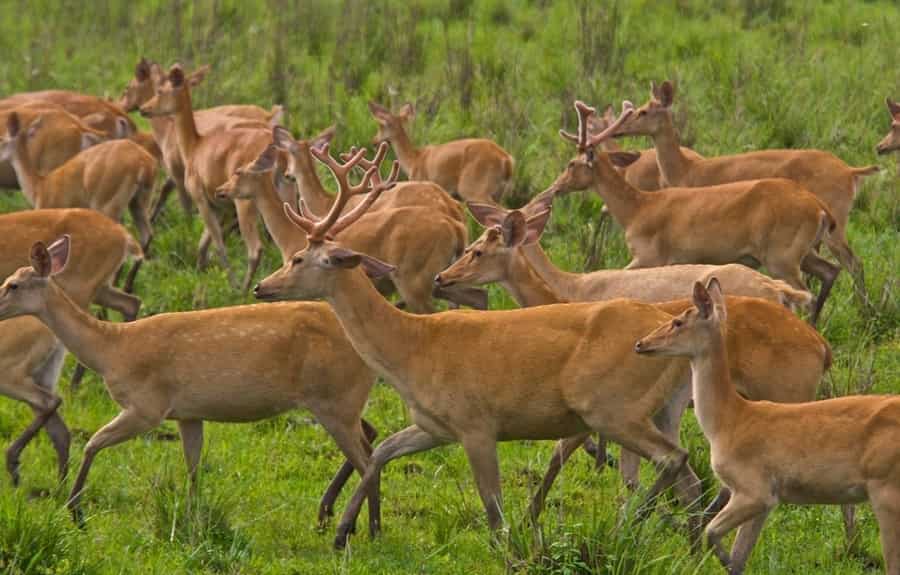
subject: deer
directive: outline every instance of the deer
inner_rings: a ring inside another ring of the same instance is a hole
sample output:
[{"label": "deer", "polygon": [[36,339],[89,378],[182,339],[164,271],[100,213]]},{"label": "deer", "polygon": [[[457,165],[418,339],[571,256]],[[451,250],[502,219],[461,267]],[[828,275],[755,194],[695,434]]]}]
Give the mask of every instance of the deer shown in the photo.
[{"label": "deer", "polygon": [[614,167],[631,164],[638,156],[630,152],[608,152],[597,150],[597,144],[616,133],[637,111],[628,107],[615,123],[602,133],[589,136],[586,128],[587,120],[596,111],[580,101],[575,101],[579,124],[577,136],[561,131],[563,138],[576,144],[578,152],[549,189],[556,193],[591,189],[604,200],[612,216],[623,228],[632,259],[625,269],[633,269],[686,263],[705,264],[745,263],[755,266],[762,264],[774,278],[785,281],[794,289],[808,291],[800,270],[817,277],[822,284],[809,319],[814,326],[840,269],[817,255],[813,249],[837,227],[836,220],[825,204],[794,180],[775,178],[742,181],[706,187],[667,188],[656,192],[644,192],[629,185]]},{"label": "deer", "polygon": [[636,110],[616,131],[616,136],[633,135],[646,135],[653,139],[661,175],[668,186],[693,187],[705,187],[750,180],[778,177],[794,180],[819,198],[829,209],[836,221],[836,229],[824,239],[829,248],[841,264],[853,277],[857,295],[861,302],[867,303],[862,264],[850,248],[846,235],[846,228],[855,195],[863,178],[878,171],[878,166],[852,167],[830,153],[818,150],[766,150],[709,158],[691,158],[680,152],[679,136],[672,120],[671,107],[674,101],[675,87],[672,82],[666,81],[658,86],[652,84],[649,101]]},{"label": "deer", "polygon": [[41,115],[27,127],[22,125],[17,112],[11,112],[7,118],[7,137],[0,140],[0,161],[11,160],[26,199],[35,209],[81,207],[93,209],[117,221],[121,220],[127,207],[139,232],[142,250],[146,251],[152,238],[152,230],[147,218],[146,203],[152,191],[157,169],[156,160],[142,148],[129,140],[114,140],[90,147],[47,174],[41,174],[29,153],[28,142],[37,135],[44,124]]},{"label": "deer", "polygon": [[47,90],[43,91],[20,93],[12,95],[0,100],[0,110],[14,108],[24,104],[37,103],[56,104],[94,128],[103,131],[107,136],[120,138],[129,137],[137,131],[137,127],[124,111],[115,104],[99,97],[66,90]]},{"label": "deer", "polygon": [[[83,150],[107,139],[106,134],[87,125],[78,118],[55,105],[38,102],[0,111],[0,125],[5,132],[9,113],[15,110],[23,124],[29,124],[40,115],[43,119],[44,128],[28,145],[30,157],[34,158],[37,170],[42,173],[51,171]],[[0,187],[13,188],[20,187],[14,169],[9,162],[1,162],[0,167]]]},{"label": "deer", "polygon": [[[413,313],[431,313],[435,311],[432,301],[433,291],[454,303],[487,308],[487,294],[482,290],[433,290],[432,281],[433,276],[462,253],[468,238],[465,224],[433,207],[415,203],[420,193],[416,183],[400,186],[412,201],[405,205],[400,200],[395,207],[386,206],[363,215],[358,224],[336,236],[354,249],[371,251],[380,257],[398,262],[398,267],[388,275],[392,286],[379,286],[385,296],[395,289],[401,297],[405,308]],[[249,165],[239,167],[217,191],[218,199],[245,199],[255,201],[266,227],[281,252],[283,263],[287,266],[294,254],[307,246],[306,234],[293,225],[283,209],[283,199],[276,193],[273,176],[279,152],[273,143]],[[387,151],[387,144],[382,144],[371,163],[362,156],[358,161],[372,168],[380,165]],[[325,191],[313,170],[302,177],[308,181],[314,180],[318,188]],[[291,147],[310,149],[305,143],[292,141]],[[435,192],[441,194],[457,208],[457,204],[438,188]],[[276,142],[285,140],[283,134],[275,137]]]},{"label": "deer", "polygon": [[[324,299],[333,310],[354,349],[365,362],[395,388],[410,410],[413,424],[380,443],[338,526],[335,547],[344,547],[366,495],[378,493],[381,469],[390,460],[450,443],[463,444],[492,533],[502,525],[501,489],[496,449],[497,442],[521,439],[558,439],[593,430],[653,461],[660,475],[646,496],[649,503],[663,490],[675,484],[680,499],[691,510],[699,494],[698,482],[687,461],[687,453],[658,430],[651,420],[688,368],[678,362],[645,366],[633,358],[631,334],[662,323],[669,315],[647,304],[624,300],[597,303],[552,305],[520,310],[476,313],[454,310],[428,315],[410,314],[393,306],[378,293],[368,277],[389,274],[394,267],[332,239],[355,222],[391,183],[395,174],[375,187],[372,182],[376,166],[367,170],[362,181],[352,186],[347,178],[363,155],[362,149],[344,163],[332,157],[327,146],[311,150],[314,157],[326,165],[338,183],[338,198],[323,219],[297,213],[288,203],[283,207],[293,223],[306,232],[308,245],[293,255],[291,261],[259,283],[253,293],[261,301],[292,299]],[[351,212],[340,215],[350,197],[370,192]],[[370,504],[370,534],[376,534],[381,528],[380,516],[372,521]],[[447,352],[458,348],[465,341],[465,352]],[[495,353],[497,342],[503,342],[502,353]]]},{"label": "deer", "polygon": [[[235,169],[252,161],[272,142],[271,130],[254,127],[241,127],[204,133],[200,132],[193,111],[190,82],[180,64],[175,64],[170,68],[167,80],[158,87],[156,95],[140,107],[141,116],[148,117],[172,116],[181,159],[184,163],[185,187],[203,219],[205,230],[199,246],[198,268],[206,268],[207,260],[205,248],[209,240],[214,244],[222,266],[227,272],[233,285],[237,283],[228,261],[220,225],[212,206],[216,189],[225,182]],[[260,262],[262,246],[257,226],[257,213],[252,202],[238,199],[235,204],[240,230],[247,249],[248,263],[246,274],[240,285],[242,290],[247,290]]]},{"label": "deer", "polygon": [[[122,226],[93,211],[78,209],[27,211],[0,215],[0,228],[6,231],[0,238],[0,274],[5,278],[27,261],[28,246],[37,240],[48,241],[64,233],[68,234],[84,249],[57,278],[59,284],[67,289],[76,305],[85,308],[92,302],[118,309],[128,321],[137,315],[141,301],[133,295],[122,293],[109,285],[116,271],[128,256],[141,256],[138,244]],[[20,457],[23,450],[41,429],[46,429],[57,457],[59,481],[64,480],[68,467],[70,434],[58,410],[63,401],[56,391],[66,349],[47,328],[33,318],[18,318],[0,325],[0,373],[4,374],[0,387],[0,395],[26,403],[34,413],[34,419],[6,450],[6,468],[15,487],[20,483]]]},{"label": "deer", "polygon": [[[727,336],[733,353],[729,367],[741,395],[749,399],[794,403],[814,400],[819,383],[832,362],[831,348],[822,336],[787,309],[806,306],[813,297],[739,264],[716,266],[687,265],[633,270],[606,270],[584,274],[567,273],[555,267],[540,246],[539,239],[549,219],[553,194],[538,196],[520,210],[508,210],[485,204],[469,204],[470,213],[486,229],[460,259],[436,277],[438,285],[480,285],[497,282],[507,290],[521,307],[570,302],[603,301],[626,297],[653,304],[674,316],[689,306],[694,283],[720,277],[728,288],[728,297],[732,311]],[[657,425],[677,443],[681,418],[691,399],[690,377],[685,373],[685,380],[656,417]],[[531,516],[536,519],[557,473],[578,443],[578,437],[560,443],[547,474],[531,506]],[[638,484],[639,458],[623,449],[619,468],[626,485],[633,490]],[[855,541],[854,507],[848,505],[842,510],[848,542]],[[596,447],[584,437],[586,451],[598,458],[599,467],[606,460],[603,443]],[[727,500],[728,493],[722,492],[712,510]],[[782,379],[771,374],[791,374]]]},{"label": "deer", "polygon": [[[645,191],[654,191],[667,186],[662,180],[657,162],[656,151],[653,147],[649,149],[640,151],[640,157],[633,163],[619,169],[625,180],[635,188]],[[588,132],[593,135],[602,132],[616,120],[615,111],[611,104],[605,108],[602,116],[591,116],[588,120]],[[602,140],[601,147],[608,152],[619,152],[624,151],[613,138]],[[689,148],[681,146],[681,153],[691,159],[703,159],[700,154]]]},{"label": "deer", "polygon": [[378,131],[373,140],[375,146],[385,141],[391,143],[403,171],[410,180],[435,182],[451,194],[464,200],[488,203],[499,203],[504,195],[512,188],[514,161],[511,155],[492,140],[470,138],[417,148],[408,134],[406,125],[415,115],[414,106],[410,103],[404,104],[397,113],[393,113],[387,108],[371,100],[368,105],[370,112],[378,125]]},{"label": "deer", "polygon": [[[37,318],[83,363],[103,377],[109,396],[122,408],[119,414],[90,437],[84,449],[84,456],[67,503],[74,520],[83,526],[84,514],[80,502],[88,475],[98,452],[148,432],[166,420],[177,421],[193,494],[203,445],[203,421],[248,422],[264,419],[301,407],[308,408],[330,434],[358,472],[365,470],[374,429],[360,419],[375,375],[354,352],[327,304],[302,302],[273,305],[256,304],[197,311],[161,314],[122,324],[100,321],[78,306],[58,281],[65,273],[72,252],[88,247],[78,245],[66,234],[48,246],[39,241],[31,247],[29,266],[19,268],[0,285],[0,326],[17,318]],[[328,492],[320,510],[329,510],[337,493]]]},{"label": "deer", "polygon": [[[731,304],[723,295],[720,284],[714,277],[706,285],[696,282],[691,307],[637,341],[633,349],[640,355],[654,360],[661,356],[690,359],[696,418],[711,447],[711,464],[716,477],[732,491],[729,501],[705,528],[705,539],[729,573],[741,574],[770,511],[780,503],[809,504],[852,504],[870,501],[879,526],[887,574],[900,574],[900,449],[896,440],[900,423],[900,398],[893,396],[852,396],[795,404],[746,401],[735,389],[728,366],[731,349],[725,335]],[[730,554],[722,547],[722,537],[735,528],[739,530]],[[815,449],[810,449],[810,437],[815,437]]]},{"label": "deer", "polygon": [[886,98],[886,103],[891,119],[891,128],[887,135],[880,141],[876,147],[876,152],[881,156],[900,149],[900,105],[889,98]]},{"label": "deer", "polygon": [[[180,154],[172,116],[159,116],[150,118],[152,134],[160,149],[163,164],[170,179],[164,184],[151,216],[151,222],[157,219],[171,191],[177,190],[183,209],[188,216],[192,215],[192,202],[184,187],[184,163]],[[241,127],[264,127],[279,123],[283,116],[282,106],[274,106],[270,111],[254,105],[225,105],[193,111],[198,133],[206,133],[214,130]],[[154,97],[158,88],[168,79],[159,64],[142,58],[136,66],[134,75],[123,91],[117,104],[126,112],[137,111]],[[210,70],[209,66],[202,66],[186,76],[187,83],[193,87],[201,83]]]}]

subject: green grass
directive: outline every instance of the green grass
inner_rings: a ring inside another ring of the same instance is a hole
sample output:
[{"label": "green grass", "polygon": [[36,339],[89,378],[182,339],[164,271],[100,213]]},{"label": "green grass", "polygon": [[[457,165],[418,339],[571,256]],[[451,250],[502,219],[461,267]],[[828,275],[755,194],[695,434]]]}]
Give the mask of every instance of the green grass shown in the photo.
[{"label": "green grass", "polygon": [[[596,1],[429,0],[381,2],[310,0],[64,3],[45,0],[0,5],[0,94],[59,87],[117,96],[141,54],[167,64],[178,59],[190,66],[211,62],[213,71],[197,94],[198,106],[228,103],[285,104],[293,132],[307,136],[334,122],[338,127],[336,149],[369,142],[376,129],[364,104],[370,97],[394,105],[414,99],[419,112],[412,131],[418,142],[436,142],[468,135],[493,137],[517,160],[515,205],[543,188],[560,172],[573,151],[555,133],[575,123],[570,104],[577,97],[596,104],[645,99],[649,81],[671,78],[678,82],[677,113],[686,143],[707,155],[774,147],[814,147],[832,151],[853,165],[880,164],[884,171],[866,180],[851,217],[850,242],[864,263],[875,314],[863,314],[854,301],[849,278],[842,273],[820,323],[835,352],[835,364],[825,381],[823,394],[900,392],[900,200],[896,162],[874,156],[874,146],[888,126],[883,97],[900,95],[896,63],[900,8],[890,2],[748,0]],[[180,446],[151,435],[104,451],[96,462],[86,490],[87,530],[75,529],[63,508],[67,490],[56,488],[54,451],[43,436],[22,455],[22,487],[0,486],[0,570],[9,573],[532,573],[537,574],[722,573],[714,559],[692,554],[682,534],[657,513],[644,525],[631,520],[632,501],[613,472],[596,473],[584,455],[576,454],[554,488],[539,532],[521,527],[527,501],[550,456],[551,443],[519,442],[500,446],[508,535],[493,547],[462,450],[450,447],[398,461],[387,468],[383,482],[385,535],[376,541],[357,535],[344,553],[331,552],[332,531],[315,531],[318,498],[342,459],[332,441],[304,412],[250,425],[208,424],[199,500],[189,502]],[[195,246],[201,230],[199,218],[188,221],[173,202],[156,229],[155,258],[146,264],[137,282],[144,314],[245,303],[251,299],[230,289],[221,269],[195,272]],[[785,506],[772,514],[750,562],[748,573],[868,573],[867,561],[845,552],[838,508]],[[583,270],[600,202],[592,196],[562,198],[544,241],[554,260],[566,269]],[[63,414],[73,430],[73,465],[77,465],[87,437],[118,412],[98,380],[91,375],[77,394],[63,384]],[[378,385],[366,413],[384,436],[407,423],[405,408],[389,387]],[[599,267],[621,267],[629,259],[620,231],[614,227],[601,234],[596,254]],[[706,444],[690,415],[682,433],[696,471],[713,487]],[[18,402],[0,401],[0,444],[7,444],[30,420],[30,411]],[[861,508],[862,550],[878,557],[877,527],[868,507]],[[0,212],[25,208],[18,193],[0,196]],[[228,247],[236,267],[245,263],[243,246],[232,236]],[[268,247],[259,277],[279,266],[277,251]],[[508,296],[492,288],[492,307],[513,307]]]}]

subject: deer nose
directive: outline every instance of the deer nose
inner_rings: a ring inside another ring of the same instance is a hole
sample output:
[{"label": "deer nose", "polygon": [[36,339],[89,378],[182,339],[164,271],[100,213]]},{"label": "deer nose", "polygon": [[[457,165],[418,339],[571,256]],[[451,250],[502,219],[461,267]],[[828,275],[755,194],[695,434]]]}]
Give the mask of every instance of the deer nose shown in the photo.
[{"label": "deer nose", "polygon": [[260,291],[260,285],[258,284],[256,284],[253,289],[253,293],[255,297],[256,296],[259,295]]},{"label": "deer nose", "polygon": [[642,340],[641,342],[640,340],[636,342],[634,348],[636,352],[640,352],[643,348]]},{"label": "deer nose", "polygon": [[433,280],[435,285],[439,286],[443,284],[443,280],[440,273],[439,273],[435,275],[434,280]]}]

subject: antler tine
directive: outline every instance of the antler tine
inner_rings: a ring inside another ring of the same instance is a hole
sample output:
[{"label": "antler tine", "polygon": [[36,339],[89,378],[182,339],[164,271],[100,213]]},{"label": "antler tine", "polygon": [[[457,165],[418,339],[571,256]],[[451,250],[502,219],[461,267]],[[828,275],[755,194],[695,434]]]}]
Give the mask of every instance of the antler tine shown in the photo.
[{"label": "antler tine", "polygon": [[[382,142],[378,147],[375,155],[372,160],[368,160],[363,156],[356,165],[364,170],[368,170],[373,167],[377,167],[379,169],[386,156],[389,147],[387,142]],[[356,146],[352,146],[349,152],[341,153],[340,158],[345,161],[352,157],[358,150]],[[379,173],[377,170],[372,176],[372,181],[375,185],[379,185],[382,181]]]},{"label": "antler tine", "polygon": [[[391,172],[386,180],[375,182],[374,177],[371,177],[372,191],[368,193],[364,200],[354,207],[351,211],[340,218],[330,229],[329,234],[334,236],[360,218],[378,198],[384,192],[393,188],[396,184],[399,174],[400,167],[399,162],[395,160],[392,165]],[[378,167],[373,165],[366,173],[367,177],[377,171]]]},{"label": "antler tine", "polygon": [[348,160],[342,164],[330,156],[329,145],[325,144],[320,150],[313,147],[310,151],[315,158],[327,166],[337,181],[339,186],[337,198],[326,216],[315,224],[313,231],[308,233],[310,242],[318,242],[323,240],[330,229],[338,219],[339,215],[351,197],[363,192],[368,186],[374,169],[368,170],[361,183],[356,186],[351,186],[347,175],[363,157],[366,152],[365,148],[361,148]]},{"label": "antler tine", "polygon": [[595,135],[589,139],[588,145],[592,147],[615,134],[616,130],[633,114],[635,110],[632,104],[628,101],[623,101],[622,112],[619,117],[604,130],[600,133]]},{"label": "antler tine", "polygon": [[578,115],[578,130],[577,134],[572,134],[563,130],[559,131],[560,136],[569,141],[575,143],[579,151],[584,151],[590,146],[588,135],[588,118],[596,112],[595,109],[589,106],[582,101],[576,99],[574,107]]},{"label": "antler tine", "polygon": [[[302,215],[297,213],[294,209],[288,202],[284,202],[283,207],[285,214],[293,223],[304,231],[310,236],[313,234],[316,226],[316,222]],[[301,211],[303,211],[302,202],[301,203]]]}]

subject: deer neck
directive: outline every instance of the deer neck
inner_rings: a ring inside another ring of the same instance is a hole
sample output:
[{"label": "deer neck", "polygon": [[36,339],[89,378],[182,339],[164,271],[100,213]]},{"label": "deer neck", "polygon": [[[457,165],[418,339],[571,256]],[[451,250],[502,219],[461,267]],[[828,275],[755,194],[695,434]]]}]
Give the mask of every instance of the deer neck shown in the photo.
[{"label": "deer neck", "polygon": [[644,193],[629,184],[617,170],[605,170],[597,161],[595,168],[595,176],[593,189],[603,200],[612,215],[623,228],[627,228],[640,208]]},{"label": "deer neck", "polygon": [[530,307],[560,303],[564,302],[535,269],[527,257],[523,252],[524,248],[517,248],[510,259],[507,268],[507,272],[504,280],[500,282],[516,301],[520,307]]},{"label": "deer neck", "polygon": [[40,175],[33,163],[27,149],[27,143],[22,141],[15,142],[15,150],[10,161],[12,165],[24,196],[31,206],[38,209],[42,208],[39,191],[45,177]]},{"label": "deer neck", "polygon": [[427,342],[427,337],[422,332],[429,316],[417,316],[403,312],[382,296],[359,267],[336,274],[330,295],[325,298],[332,307],[349,340],[356,351],[370,367],[387,376],[402,395],[407,396],[403,388],[410,379],[414,360],[428,351],[409,346],[409,342]]},{"label": "deer neck", "polygon": [[659,131],[653,135],[653,139],[657,154],[657,161],[662,177],[669,186],[677,186],[682,184],[690,168],[690,160],[682,153],[679,136],[670,116],[662,124]]},{"label": "deer neck", "polygon": [[182,93],[178,98],[178,103],[173,121],[179,150],[182,158],[186,161],[192,156],[200,137],[196,127],[193,111],[191,96],[189,88],[185,88]]},{"label": "deer neck", "polygon": [[122,326],[111,322],[102,322],[74,303],[52,279],[48,286],[47,298],[43,311],[37,316],[56,336],[70,352],[74,354],[81,363],[103,376],[109,367],[108,359],[120,351]]},{"label": "deer neck", "polygon": [[151,131],[156,142],[162,148],[167,138],[171,135],[171,131],[173,127],[173,119],[170,117],[165,117],[159,116],[150,118]]},{"label": "deer neck", "polygon": [[335,197],[328,193],[323,186],[315,170],[313,159],[309,151],[298,154],[295,159],[300,165],[296,174],[298,187],[301,198],[311,213],[318,216],[323,216],[335,201]]},{"label": "deer neck", "polygon": [[709,347],[691,358],[692,384],[695,412],[698,422],[706,436],[713,442],[716,435],[728,431],[741,416],[736,411],[740,410],[744,401],[737,393],[730,379],[726,346],[722,333],[714,337]]},{"label": "deer neck", "polygon": [[389,139],[401,167],[409,179],[419,179],[416,175],[417,168],[422,154],[422,150],[416,148],[405,128],[400,128],[395,136]]},{"label": "deer neck", "polygon": [[546,284],[551,291],[561,300],[572,301],[578,299],[572,295],[576,292],[576,285],[580,275],[564,271],[556,266],[550,259],[539,243],[535,243],[519,248],[530,264],[533,270]]},{"label": "deer neck", "polygon": [[287,263],[296,252],[307,246],[306,234],[290,221],[284,211],[283,203],[279,197],[270,178],[265,178],[262,184],[258,188],[254,198],[265,225],[282,254],[283,263]]}]

